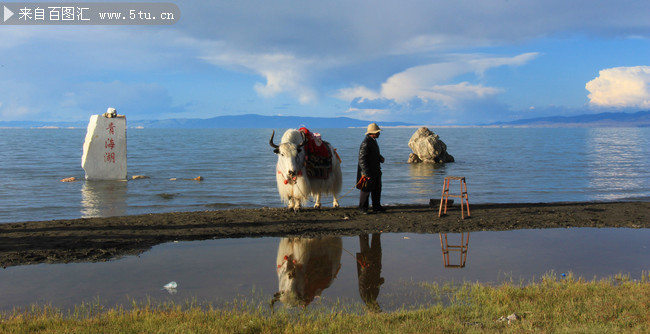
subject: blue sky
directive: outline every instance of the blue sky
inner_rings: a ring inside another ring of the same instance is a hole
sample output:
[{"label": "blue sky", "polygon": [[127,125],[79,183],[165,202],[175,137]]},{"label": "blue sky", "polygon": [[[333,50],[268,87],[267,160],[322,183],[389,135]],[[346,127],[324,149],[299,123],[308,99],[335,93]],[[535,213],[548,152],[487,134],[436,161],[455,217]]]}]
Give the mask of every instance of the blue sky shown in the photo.
[{"label": "blue sky", "polygon": [[265,115],[340,116],[382,121],[402,121],[430,125],[467,125],[545,116],[650,109],[650,2],[638,0],[598,1],[537,0],[307,1],[190,0],[176,2],[182,15],[178,23],[168,26],[0,26],[0,121],[24,120],[80,121],[113,107],[130,119],[196,118],[253,113]]}]

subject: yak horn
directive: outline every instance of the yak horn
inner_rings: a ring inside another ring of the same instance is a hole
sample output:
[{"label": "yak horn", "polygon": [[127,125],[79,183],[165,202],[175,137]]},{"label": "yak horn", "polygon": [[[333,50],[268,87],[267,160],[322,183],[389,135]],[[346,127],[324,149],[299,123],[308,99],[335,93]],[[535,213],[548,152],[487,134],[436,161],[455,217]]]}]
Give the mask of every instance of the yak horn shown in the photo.
[{"label": "yak horn", "polygon": [[298,147],[298,148],[302,148],[308,141],[308,139],[302,131],[301,133],[303,140],[303,141]]},{"label": "yak horn", "polygon": [[273,130],[269,143],[271,147],[276,148],[276,149],[280,147],[279,146],[273,143],[274,134],[274,130]]}]

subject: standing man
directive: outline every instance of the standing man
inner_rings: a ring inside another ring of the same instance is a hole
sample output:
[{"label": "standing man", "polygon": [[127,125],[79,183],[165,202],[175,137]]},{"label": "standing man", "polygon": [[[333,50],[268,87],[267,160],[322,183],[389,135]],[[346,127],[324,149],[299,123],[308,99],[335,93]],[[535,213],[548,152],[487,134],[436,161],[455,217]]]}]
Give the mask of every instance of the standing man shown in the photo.
[{"label": "standing man", "polygon": [[384,162],[384,158],[380,153],[379,147],[376,140],[379,136],[381,130],[375,122],[368,126],[365,138],[360,146],[357,176],[357,188],[361,190],[360,196],[359,208],[362,213],[367,214],[369,206],[369,197],[372,196],[372,207],[374,212],[385,212],[385,210],[381,205],[381,191],[382,187],[381,176],[382,174],[380,164]]}]

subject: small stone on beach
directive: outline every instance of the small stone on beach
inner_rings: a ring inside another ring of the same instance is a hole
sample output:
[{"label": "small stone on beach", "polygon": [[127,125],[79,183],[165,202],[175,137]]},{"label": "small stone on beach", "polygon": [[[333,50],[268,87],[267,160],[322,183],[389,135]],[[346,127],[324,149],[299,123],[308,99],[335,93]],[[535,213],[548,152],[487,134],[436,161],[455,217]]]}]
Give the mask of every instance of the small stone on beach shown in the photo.
[{"label": "small stone on beach", "polygon": [[506,317],[501,317],[497,320],[500,322],[505,322],[506,320],[508,324],[511,324],[511,322],[517,321],[522,319],[521,315],[520,315],[516,313],[512,313]]}]

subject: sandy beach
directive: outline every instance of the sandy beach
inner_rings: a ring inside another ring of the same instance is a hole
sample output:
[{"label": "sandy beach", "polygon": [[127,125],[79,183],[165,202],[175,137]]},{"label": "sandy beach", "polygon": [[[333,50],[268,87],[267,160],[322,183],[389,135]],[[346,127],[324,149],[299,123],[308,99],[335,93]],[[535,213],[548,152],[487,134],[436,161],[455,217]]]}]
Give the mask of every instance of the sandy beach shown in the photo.
[{"label": "sandy beach", "polygon": [[299,212],[289,211],[283,208],[241,209],[168,213],[98,218],[25,222],[0,224],[0,264],[4,267],[29,264],[105,261],[123,256],[140,254],[153,246],[166,242],[232,238],[303,236],[314,237],[327,235],[348,236],[379,232],[390,233],[424,233],[551,228],[592,227],[650,228],[650,202],[565,202],[557,203],[487,204],[471,205],[471,218],[461,219],[459,206],[450,207],[446,215],[438,218],[438,208],[425,205],[404,205],[388,206],[386,213],[362,215],[355,207],[314,209],[309,208]]}]

